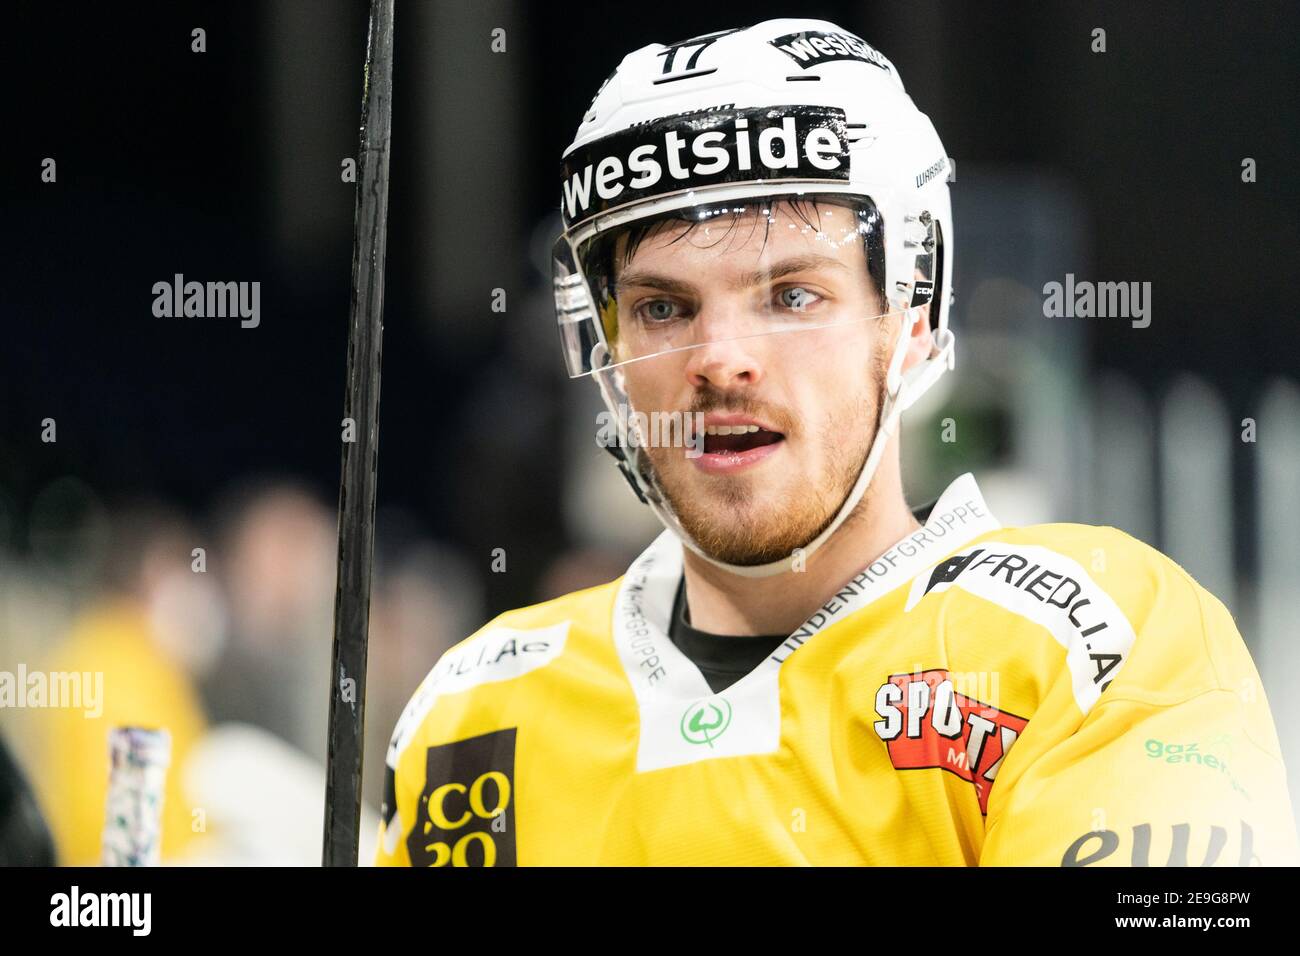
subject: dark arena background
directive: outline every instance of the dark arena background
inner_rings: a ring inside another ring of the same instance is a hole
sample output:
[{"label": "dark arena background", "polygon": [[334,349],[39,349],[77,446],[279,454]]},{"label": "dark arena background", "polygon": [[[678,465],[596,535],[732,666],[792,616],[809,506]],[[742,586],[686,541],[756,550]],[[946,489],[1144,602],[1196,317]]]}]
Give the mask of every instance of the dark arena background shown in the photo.
[{"label": "dark arena background", "polygon": [[[962,472],[973,471],[1004,525],[1066,520],[1117,526],[1167,552],[1229,606],[1264,678],[1295,794],[1300,791],[1300,655],[1294,633],[1300,614],[1300,324],[1289,288],[1300,238],[1295,171],[1300,14],[1294,4],[771,2],[564,4],[398,0],[376,539],[371,609],[361,862],[371,859],[387,738],[406,700],[441,652],[500,612],[616,578],[658,529],[593,440],[597,391],[564,376],[551,297],[549,244],[558,231],[559,160],[599,84],[631,49],[780,16],[825,17],[860,35],[890,58],[953,158],[957,366],[906,421],[903,444],[909,500],[926,501]],[[368,4],[270,0],[256,3],[10,3],[0,14],[6,97],[0,315],[0,671],[93,672],[136,704],[129,718],[169,726],[174,749],[163,825],[164,863],[319,864],[355,185],[347,173],[355,156]],[[0,738],[36,794],[60,864],[98,863],[107,773],[104,734],[123,698],[105,695],[101,721],[67,709],[0,707]],[[255,317],[158,316],[157,283],[257,282]],[[1053,315],[1050,288],[1081,282],[1122,282],[1144,291],[1144,316]]]}]

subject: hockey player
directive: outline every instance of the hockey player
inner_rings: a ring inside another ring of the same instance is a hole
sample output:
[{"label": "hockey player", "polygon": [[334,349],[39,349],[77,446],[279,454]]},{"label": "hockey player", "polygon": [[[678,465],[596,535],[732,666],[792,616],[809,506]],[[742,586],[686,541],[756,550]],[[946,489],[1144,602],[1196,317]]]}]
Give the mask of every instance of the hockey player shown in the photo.
[{"label": "hockey player", "polygon": [[[598,92],[565,156],[555,286],[561,338],[570,375],[592,377],[621,433],[612,450],[632,488],[666,527],[618,581],[502,615],[444,655],[412,697],[389,747],[378,863],[403,865],[618,864],[1233,865],[1295,863],[1296,836],[1274,727],[1256,670],[1228,611],[1169,559],[1115,529],[1065,524],[1002,528],[969,474],[955,480],[930,509],[913,514],[902,495],[898,418],[954,361],[949,319],[953,241],[945,149],[886,58],[856,36],[826,21],[778,20],[630,53]],[[639,424],[652,415],[680,415],[679,443],[645,434]]]}]

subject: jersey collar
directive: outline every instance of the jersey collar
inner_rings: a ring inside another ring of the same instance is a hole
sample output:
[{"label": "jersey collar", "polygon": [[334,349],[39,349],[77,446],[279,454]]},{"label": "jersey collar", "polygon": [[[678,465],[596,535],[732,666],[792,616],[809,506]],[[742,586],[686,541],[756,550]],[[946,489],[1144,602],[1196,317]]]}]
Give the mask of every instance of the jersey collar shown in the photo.
[{"label": "jersey collar", "polygon": [[[967,473],[952,482],[933,506],[923,527],[899,540],[845,583],[834,595],[750,673],[715,696],[697,667],[668,637],[674,599],[683,568],[683,544],[671,531],[663,531],[633,563],[619,585],[614,605],[613,638],[621,662],[636,695],[642,719],[637,769],[646,770],[712,757],[771,751],[779,744],[780,711],[777,673],[787,658],[829,626],[844,619],[909,581],[916,573],[975,538],[1001,526],[988,509],[972,475]],[[729,727],[734,717],[745,717],[734,733],[703,734],[707,747],[693,746],[691,727],[710,727],[724,716]],[[691,717],[693,710],[702,708],[704,716]]]}]

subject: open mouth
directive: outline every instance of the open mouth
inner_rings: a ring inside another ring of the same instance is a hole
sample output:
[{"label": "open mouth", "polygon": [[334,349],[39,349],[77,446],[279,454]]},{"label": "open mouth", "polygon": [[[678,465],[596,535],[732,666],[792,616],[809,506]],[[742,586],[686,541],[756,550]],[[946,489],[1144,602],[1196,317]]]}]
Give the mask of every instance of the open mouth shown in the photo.
[{"label": "open mouth", "polygon": [[705,424],[702,446],[696,446],[700,453],[691,459],[694,466],[707,474],[722,476],[734,475],[753,467],[776,453],[784,445],[785,437],[782,433],[752,422]]},{"label": "open mouth", "polygon": [[737,455],[782,441],[784,437],[781,433],[765,429],[757,425],[710,425],[705,428],[703,451],[704,455]]}]

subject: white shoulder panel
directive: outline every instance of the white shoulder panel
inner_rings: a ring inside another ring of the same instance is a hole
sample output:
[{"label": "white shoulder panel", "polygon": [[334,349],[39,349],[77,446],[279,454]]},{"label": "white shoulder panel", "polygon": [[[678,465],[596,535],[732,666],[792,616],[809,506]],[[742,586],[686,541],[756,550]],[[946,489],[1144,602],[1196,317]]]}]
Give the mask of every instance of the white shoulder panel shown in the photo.
[{"label": "white shoulder panel", "polygon": [[566,620],[544,628],[522,629],[499,626],[490,627],[446,652],[413,694],[397,723],[387,752],[387,764],[395,769],[398,758],[440,696],[464,691],[483,684],[514,679],[551,663],[564,651],[570,623]]}]

